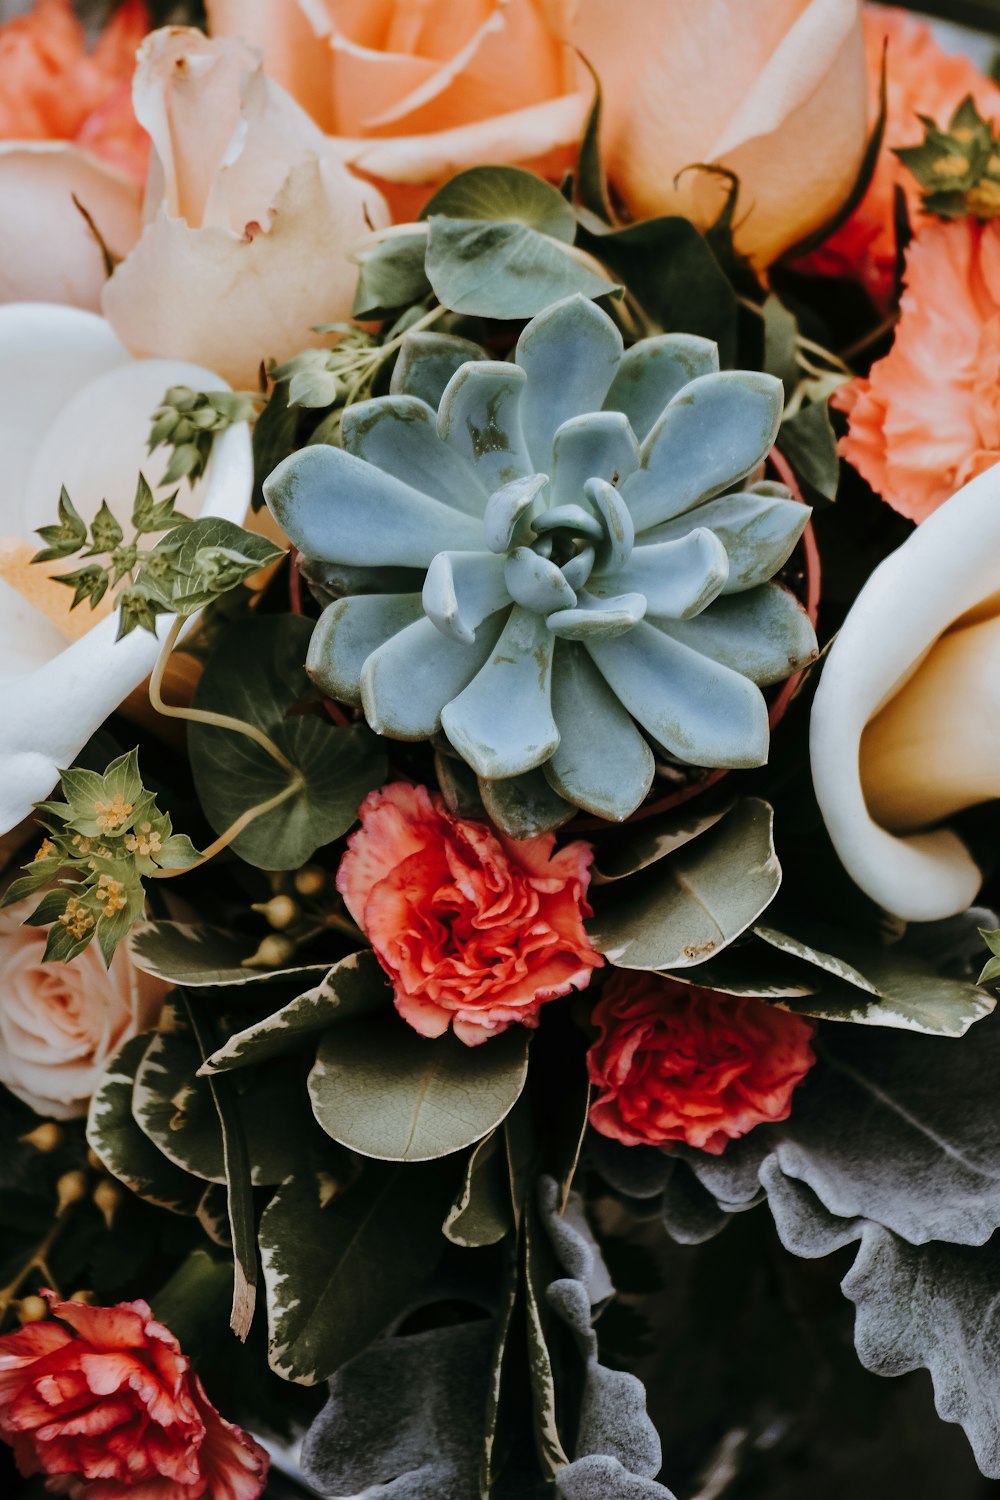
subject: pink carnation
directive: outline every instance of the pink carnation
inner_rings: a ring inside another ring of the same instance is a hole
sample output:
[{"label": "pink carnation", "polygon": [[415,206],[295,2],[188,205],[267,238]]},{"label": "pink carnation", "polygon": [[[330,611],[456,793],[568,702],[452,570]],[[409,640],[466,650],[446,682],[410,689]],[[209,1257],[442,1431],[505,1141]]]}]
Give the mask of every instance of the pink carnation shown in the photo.
[{"label": "pink carnation", "polygon": [[451,816],[441,798],[422,787],[397,782],[369,795],[358,812],[362,828],[351,837],[336,882],[351,914],[368,936],[380,963],[393,982],[397,1010],[414,1029],[428,1037],[440,1036],[451,1023],[457,1036],[468,1045],[479,1044],[516,1022],[536,1026],[542,1003],[588,984],[592,971],[604,962],[592,947],[583,928],[592,849],[580,840],[556,850],[552,833],[515,842],[482,823]]},{"label": "pink carnation", "polygon": [[57,1321],[36,1322],[0,1339],[0,1437],[11,1443],[21,1474],[50,1476],[48,1488],[77,1500],[255,1500],[264,1490],[269,1457],[250,1437],[216,1412],[173,1334],[155,1319],[143,1300],[101,1308],[60,1300],[45,1292]]},{"label": "pink carnation", "polygon": [[590,1110],[591,1123],[600,1133],[629,1145],[683,1142],[712,1154],[720,1154],[730,1139],[740,1137],[759,1124],[788,1118],[793,1091],[816,1061],[810,1045],[817,1023],[755,999],[731,997],[650,973],[616,970],[604,985],[592,1017],[599,1034],[588,1055],[590,1078],[598,1094]]}]

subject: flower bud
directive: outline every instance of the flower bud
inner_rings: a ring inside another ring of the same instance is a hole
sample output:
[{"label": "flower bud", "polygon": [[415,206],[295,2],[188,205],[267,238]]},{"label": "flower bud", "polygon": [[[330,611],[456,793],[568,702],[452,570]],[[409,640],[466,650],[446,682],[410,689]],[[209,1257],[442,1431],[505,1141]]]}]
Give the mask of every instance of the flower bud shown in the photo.
[{"label": "flower bud", "polygon": [[265,917],[271,927],[281,930],[288,927],[294,923],[300,915],[300,908],[293,898],[287,895],[275,895],[267,903],[255,904],[252,909]]},{"label": "flower bud", "polygon": [[68,1301],[88,1305],[93,1305],[96,1299],[93,1291],[89,1289],[78,1289],[70,1294]]},{"label": "flower bud", "polygon": [[97,1184],[92,1195],[93,1201],[101,1213],[108,1229],[112,1228],[115,1215],[123,1199],[122,1189],[114,1182],[104,1179]]},{"label": "flower bud", "polygon": [[294,881],[295,888],[300,896],[309,897],[318,895],[325,887],[327,880],[326,872],[320,867],[315,865],[306,865],[295,874]]},{"label": "flower bud", "polygon": [[70,1206],[84,1198],[87,1194],[88,1188],[87,1176],[82,1170],[72,1170],[63,1174],[56,1183],[57,1203],[57,1216],[62,1215]]},{"label": "flower bud", "polygon": [[19,1137],[20,1142],[33,1147],[41,1153],[48,1153],[55,1150],[64,1143],[65,1133],[62,1127],[53,1121],[45,1121],[23,1136]]},{"label": "flower bud", "polygon": [[36,1295],[31,1295],[19,1300],[16,1306],[17,1316],[20,1323],[25,1324],[33,1323],[44,1320],[48,1315],[49,1309],[44,1299]]},{"label": "flower bud", "polygon": [[266,968],[278,967],[288,962],[295,954],[295,945],[289,939],[275,935],[268,935],[260,944],[255,954],[244,962],[244,966]]}]

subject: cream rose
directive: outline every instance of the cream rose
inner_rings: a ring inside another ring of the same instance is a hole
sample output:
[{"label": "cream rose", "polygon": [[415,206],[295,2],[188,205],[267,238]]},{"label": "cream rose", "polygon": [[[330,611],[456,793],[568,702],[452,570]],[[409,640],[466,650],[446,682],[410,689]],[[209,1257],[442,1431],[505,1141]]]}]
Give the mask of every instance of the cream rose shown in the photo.
[{"label": "cream rose", "polygon": [[724,199],[726,184],[711,173],[686,172],[674,187],[674,176],[695,162],[729,167],[741,180],[736,245],[762,267],[829,218],[846,197],[858,171],[866,136],[867,82],[859,0],[627,0],[569,0],[565,34],[599,72],[604,93],[604,145],[611,179],[635,218],[680,213],[703,225],[715,219]]},{"label": "cream rose", "polygon": [[60,1120],[83,1115],[108,1060],[127,1039],[155,1025],[169,986],[140,972],[133,964],[126,943],[120,946],[108,970],[95,943],[70,963],[42,963],[47,930],[21,925],[37,903],[33,897],[0,912],[0,1083],[39,1114]]},{"label": "cream rose", "polygon": [[314,325],[349,319],[357,273],[344,250],[370,229],[386,223],[386,207],[377,191],[348,172],[339,149],[286,93],[263,74],[257,53],[236,39],[211,40],[188,28],[164,28],[149,35],[140,50],[134,84],[135,112],[154,142],[144,208],[146,223],[139,242],[116,269],[103,292],[103,312],[133,355],[184,358],[209,366],[236,386],[255,386],[261,360],[283,359],[315,341]]},{"label": "cream rose", "polygon": [[213,35],[239,35],[262,50],[268,73],[292,93],[326,131],[341,138],[354,168],[377,181],[391,203],[396,220],[410,219],[436,186],[459,170],[481,164],[519,164],[556,177],[571,163],[592,91],[589,80],[581,79],[577,58],[558,35],[564,0],[439,0],[418,6],[404,0],[357,4],[357,0],[206,0]]}]

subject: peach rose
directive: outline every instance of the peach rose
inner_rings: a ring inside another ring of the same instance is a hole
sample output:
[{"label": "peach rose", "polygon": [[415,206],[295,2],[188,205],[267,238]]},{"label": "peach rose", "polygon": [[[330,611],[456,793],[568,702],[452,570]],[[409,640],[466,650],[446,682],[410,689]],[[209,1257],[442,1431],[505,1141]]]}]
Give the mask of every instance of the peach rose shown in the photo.
[{"label": "peach rose", "polygon": [[761,1124],[788,1118],[793,1091],[816,1061],[810,1044],[816,1021],[788,1013],[757,999],[732,997],[653,974],[616,970],[606,982],[592,1017],[599,1034],[588,1055],[590,1078],[598,1093],[589,1115],[596,1131],[628,1145],[665,1145],[679,1140],[712,1154],[721,1154],[727,1143]]},{"label": "peach rose", "polygon": [[238,35],[262,49],[267,71],[293,95],[328,133],[348,139],[348,156],[357,170],[376,181],[389,199],[397,219],[411,219],[435,187],[461,169],[480,164],[519,164],[555,177],[571,163],[592,91],[580,82],[576,57],[560,41],[549,19],[564,0],[436,0],[430,5],[398,0],[377,4],[346,0],[206,0],[212,35]]},{"label": "peach rose", "polygon": [[694,162],[730,168],[741,179],[736,245],[761,267],[829,219],[851,191],[863,153],[866,133],[867,88],[859,0],[628,0],[570,0],[566,36],[592,63],[601,78],[605,104],[604,146],[610,177],[634,218],[680,213],[705,226],[716,217],[724,201],[726,184],[713,174],[687,171],[674,186],[675,175]]},{"label": "peach rose", "polygon": [[516,842],[482,823],[450,816],[441,797],[420,786],[397,783],[369,795],[359,810],[361,828],[349,839],[336,882],[351,915],[368,935],[378,960],[394,984],[396,1006],[403,1018],[423,1036],[438,1037],[452,1024],[456,1035],[468,1045],[477,1045],[516,1022],[535,1027],[543,1002],[584,986],[603,961],[590,944],[583,927],[592,850],[580,840],[556,850],[552,833]]},{"label": "peach rose", "polygon": [[261,359],[284,359],[314,341],[313,325],[349,318],[357,273],[344,249],[387,217],[378,191],[350,175],[337,148],[286,93],[264,75],[257,54],[236,39],[210,40],[191,28],[165,28],[149,35],[140,50],[134,88],[135,112],[154,140],[142,237],[105,286],[103,312],[127,348],[137,356],[178,357],[209,366],[237,386],[254,386]]},{"label": "peach rose", "polygon": [[169,986],[140,972],[132,963],[126,945],[120,946],[108,970],[95,943],[70,963],[42,963],[47,929],[21,925],[37,904],[33,897],[0,911],[0,1083],[39,1114],[60,1119],[83,1115],[108,1060],[127,1039],[155,1025]]},{"label": "peach rose", "polygon": [[0,24],[0,219],[5,227],[0,246],[0,301],[45,300],[96,308],[105,271],[101,250],[72,197],[88,210],[113,254],[123,255],[139,233],[139,188],[145,176],[149,142],[131,110],[130,88],[136,49],[149,24],[142,0],[126,0],[89,54],[70,0],[38,0],[31,14]]},{"label": "peach rose", "polygon": [[835,392],[832,404],[848,414],[848,435],[840,441],[840,452],[893,508],[916,522],[922,521],[957,489],[1000,459],[1000,223],[965,220],[927,223],[908,248],[900,318],[890,352],[873,366],[867,378],[857,380]]},{"label": "peach rose", "polygon": [[937,43],[930,27],[907,12],[889,7],[867,6],[864,18],[864,34],[869,82],[869,117],[872,127],[877,117],[883,50],[887,43],[887,115],[883,144],[872,181],[859,206],[842,227],[803,263],[803,268],[821,274],[854,277],[863,283],[876,304],[885,308],[893,289],[897,251],[894,212],[896,186],[904,191],[911,223],[917,227],[921,217],[921,190],[914,176],[904,167],[892,149],[921,143],[925,129],[917,115],[922,114],[945,126],[962,100],[971,95],[981,114],[988,118],[1000,116],[1000,89],[965,56],[949,54]]},{"label": "peach rose", "polygon": [[103,1307],[62,1300],[45,1290],[55,1320],[36,1322],[0,1338],[0,1437],[12,1445],[20,1473],[52,1476],[47,1487],[74,1500],[189,1500],[257,1500],[265,1486],[269,1460],[266,1451],[238,1427],[224,1419],[213,1406],[171,1331],[153,1318],[149,1305],[141,1300]]}]

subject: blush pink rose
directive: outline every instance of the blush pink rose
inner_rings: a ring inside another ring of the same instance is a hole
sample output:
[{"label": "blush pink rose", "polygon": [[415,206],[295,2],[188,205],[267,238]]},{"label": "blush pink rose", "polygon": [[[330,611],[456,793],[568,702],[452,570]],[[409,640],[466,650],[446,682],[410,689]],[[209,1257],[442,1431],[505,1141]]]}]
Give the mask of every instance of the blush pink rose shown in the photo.
[{"label": "blush pink rose", "polygon": [[920,523],[961,486],[1000,460],[1000,220],[981,223],[967,219],[925,224],[907,250],[899,320],[890,352],[873,366],[868,376],[836,390],[831,404],[848,414],[848,432],[839,445],[841,453],[895,510]]},{"label": "blush pink rose", "polygon": [[722,1152],[729,1140],[740,1137],[759,1124],[788,1118],[793,1091],[816,1061],[810,1045],[817,1023],[755,999],[728,996],[650,973],[616,970],[605,984],[592,1016],[599,1035],[588,1055],[590,1078],[598,1095],[590,1110],[591,1123],[600,1133],[629,1145],[663,1145],[680,1141],[714,1155]]},{"label": "blush pink rose", "polygon": [[264,1490],[269,1459],[262,1448],[215,1410],[171,1331],[155,1320],[143,1300],[99,1308],[59,1299],[45,1291],[55,1320],[37,1322],[0,1338],[0,1436],[11,1445],[22,1475],[50,1475],[49,1488],[78,1500],[255,1500]]},{"label": "blush pink rose", "polygon": [[556,850],[552,833],[514,842],[485,824],[451,816],[440,797],[421,787],[397,782],[369,795],[358,812],[362,827],[351,837],[338,873],[337,886],[353,918],[369,937],[377,958],[393,983],[397,1010],[423,1036],[437,1037],[450,1026],[465,1044],[477,1045],[516,1022],[535,1027],[543,1002],[584,986],[603,961],[592,947],[583,928],[592,849],[580,840]]},{"label": "blush pink rose", "polygon": [[126,945],[120,946],[108,970],[95,943],[70,963],[42,963],[48,929],[21,925],[37,903],[30,897],[0,912],[0,1083],[41,1115],[62,1119],[83,1115],[107,1062],[127,1039],[155,1025],[169,986],[140,972],[133,964]]},{"label": "blush pink rose", "polygon": [[869,85],[869,121],[874,126],[878,110],[883,51],[886,47],[886,115],[884,139],[873,178],[859,206],[842,227],[803,263],[804,269],[820,274],[845,276],[862,281],[877,306],[886,307],[894,285],[897,251],[894,202],[897,185],[903,190],[911,223],[917,228],[922,219],[920,185],[892,149],[919,144],[924,138],[923,114],[945,126],[964,99],[970,95],[985,118],[1000,117],[1000,89],[965,56],[944,51],[928,25],[904,10],[871,4],[865,8],[864,33]]}]

